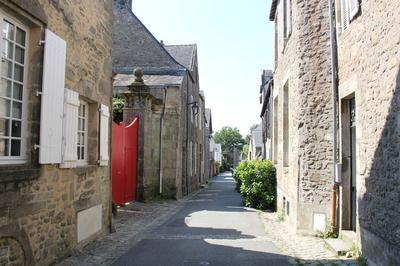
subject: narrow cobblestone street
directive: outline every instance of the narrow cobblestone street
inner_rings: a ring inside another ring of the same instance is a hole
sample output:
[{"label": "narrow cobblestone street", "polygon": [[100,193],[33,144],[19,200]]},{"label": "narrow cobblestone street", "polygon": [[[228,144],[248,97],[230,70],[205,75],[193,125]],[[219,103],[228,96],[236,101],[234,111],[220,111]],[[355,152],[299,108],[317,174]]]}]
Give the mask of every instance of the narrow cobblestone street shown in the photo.
[{"label": "narrow cobblestone street", "polygon": [[344,261],[337,258],[328,250],[324,246],[323,240],[313,237],[296,236],[288,232],[282,224],[277,222],[275,214],[271,213],[259,212],[249,208],[242,207],[241,198],[234,190],[235,184],[230,174],[222,174],[211,181],[208,187],[191,196],[179,201],[170,201],[143,203],[134,202],[118,210],[118,215],[115,222],[116,232],[88,245],[80,252],[62,261],[59,265],[304,265],[355,265],[354,261]]}]

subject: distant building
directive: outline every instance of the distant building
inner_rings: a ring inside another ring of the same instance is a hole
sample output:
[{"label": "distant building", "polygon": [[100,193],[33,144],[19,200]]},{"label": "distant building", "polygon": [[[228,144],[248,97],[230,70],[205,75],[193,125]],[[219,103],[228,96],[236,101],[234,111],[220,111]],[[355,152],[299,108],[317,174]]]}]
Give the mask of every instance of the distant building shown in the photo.
[{"label": "distant building", "polygon": [[[113,70],[116,74],[114,78],[114,93],[123,95],[131,91],[131,97],[124,114],[124,121],[128,124],[135,115],[139,116],[138,192],[138,199],[149,199],[160,195],[164,197],[179,198],[192,192],[199,188],[204,170],[202,169],[204,157],[202,151],[204,146],[203,125],[204,99],[199,90],[199,78],[197,62],[197,48],[196,44],[184,45],[165,45],[157,40],[132,12],[129,1],[125,0],[114,0],[113,10],[114,14]],[[135,88],[133,71],[138,68],[143,69],[143,91]]]},{"label": "distant building", "polygon": [[273,90],[273,74],[271,70],[263,70],[261,78],[260,95],[260,101],[262,108],[260,116],[262,120],[262,126],[263,152],[262,157],[263,159],[272,160],[272,135],[273,115],[272,108],[273,104],[272,100]]},{"label": "distant building", "polygon": [[248,160],[262,159],[262,158],[264,147],[262,135],[263,131],[262,130],[262,126],[260,125],[256,125],[258,126],[251,130],[250,135],[249,149],[248,156]]},{"label": "distant building", "polygon": [[204,138],[205,136],[204,147],[204,152],[205,156],[204,161],[205,166],[204,167],[206,179],[207,181],[213,176],[213,172],[211,169],[211,167],[213,163],[214,157],[210,151],[210,142],[212,138],[213,129],[212,126],[212,118],[211,109],[206,107],[205,112],[205,131]]}]

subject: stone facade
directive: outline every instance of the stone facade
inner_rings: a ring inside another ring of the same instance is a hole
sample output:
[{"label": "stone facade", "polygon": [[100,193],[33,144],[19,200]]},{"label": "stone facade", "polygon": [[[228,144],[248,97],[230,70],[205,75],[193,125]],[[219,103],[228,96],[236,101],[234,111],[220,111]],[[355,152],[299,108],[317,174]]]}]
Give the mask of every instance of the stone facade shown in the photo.
[{"label": "stone facade", "polygon": [[340,134],[341,147],[340,151],[342,167],[342,181],[340,187],[340,202],[338,207],[340,212],[340,229],[345,230],[351,230],[350,198],[351,176],[351,169],[349,134],[349,114],[348,102],[352,97],[355,101],[355,150],[355,161],[354,165],[356,174],[356,222],[353,229],[357,232],[358,245],[363,253],[372,265],[400,265],[400,214],[398,204],[400,200],[400,95],[400,29],[395,25],[400,25],[400,3],[396,1],[381,1],[363,0],[359,12],[343,31],[341,25],[339,8],[337,4],[338,57],[339,69],[339,113],[341,129]]},{"label": "stone facade", "polygon": [[260,116],[262,121],[261,126],[262,124],[262,132],[263,150],[262,159],[272,160],[272,126],[273,120],[272,111],[273,79],[273,74],[271,70],[264,70],[261,77],[260,96],[260,102],[262,106]]},{"label": "stone facade", "polygon": [[332,108],[330,78],[329,22],[327,1],[272,1],[270,20],[275,21],[275,60],[273,100],[273,107],[272,158],[277,168],[278,197],[277,208],[283,210],[286,214],[285,222],[297,233],[309,233],[317,229],[323,231],[331,218],[331,192],[333,169],[332,141],[333,137],[332,122]]},{"label": "stone facade", "polygon": [[[189,45],[165,45],[156,39],[133,13],[129,4],[126,0],[113,0],[114,19],[113,56],[113,69],[116,74],[114,81],[114,89],[117,94],[129,90],[134,95],[141,95],[134,85],[134,79],[133,71],[138,68],[142,68],[144,75],[144,85],[147,89],[145,94],[147,100],[141,104],[141,96],[135,96],[129,104],[125,121],[128,123],[134,114],[139,114],[139,123],[140,127],[139,138],[138,200],[146,200],[157,197],[178,198],[197,190],[204,179],[204,157],[201,152],[204,146],[203,116],[204,108],[204,96],[200,95],[197,56],[197,48],[195,44]],[[160,134],[162,130],[162,141],[160,141]],[[196,105],[198,113],[194,112]]]},{"label": "stone facade", "polygon": [[[30,1],[10,0],[0,2],[0,11],[20,21],[28,28],[28,55],[26,59],[29,63],[26,93],[27,93],[27,162],[20,165],[0,165],[0,264],[20,265],[24,263],[28,265],[47,265],[68,254],[76,247],[86,243],[95,237],[109,232],[110,220],[110,168],[106,166],[98,166],[98,126],[99,115],[98,108],[100,104],[111,105],[111,53],[112,7],[110,1],[50,1],[34,0]],[[39,144],[40,116],[40,99],[35,92],[42,89],[43,46],[37,45],[44,37],[44,29],[49,29],[67,42],[67,53],[65,85],[76,92],[89,103],[88,147],[88,165],[72,169],[60,169],[58,165],[38,165],[38,151],[33,144]],[[101,228],[97,233],[78,243],[77,228],[77,213],[96,205],[101,205]]]}]

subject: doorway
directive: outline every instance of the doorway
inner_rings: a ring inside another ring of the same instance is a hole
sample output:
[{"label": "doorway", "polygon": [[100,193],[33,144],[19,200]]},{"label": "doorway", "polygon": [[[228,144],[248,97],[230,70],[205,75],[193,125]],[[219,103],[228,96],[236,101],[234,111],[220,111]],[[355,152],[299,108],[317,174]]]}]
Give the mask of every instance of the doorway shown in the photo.
[{"label": "doorway", "polygon": [[350,164],[351,172],[350,176],[351,182],[351,189],[350,194],[351,202],[350,206],[351,210],[351,230],[356,231],[357,199],[357,191],[356,178],[357,174],[356,165],[357,160],[356,155],[356,113],[355,98],[349,99],[350,121],[350,147],[351,145],[350,154],[351,160]]},{"label": "doorway", "polygon": [[343,230],[349,230],[356,231],[357,211],[357,155],[357,147],[356,134],[357,130],[356,125],[356,111],[355,96],[341,100],[341,142],[342,164],[341,200],[340,206],[341,226]]}]

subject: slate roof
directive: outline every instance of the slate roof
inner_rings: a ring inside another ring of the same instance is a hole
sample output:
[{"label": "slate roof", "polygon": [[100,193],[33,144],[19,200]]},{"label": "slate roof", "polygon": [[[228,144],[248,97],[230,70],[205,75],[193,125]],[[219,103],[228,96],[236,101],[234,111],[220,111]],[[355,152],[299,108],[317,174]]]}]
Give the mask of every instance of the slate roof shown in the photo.
[{"label": "slate roof", "polygon": [[[145,84],[150,87],[155,87],[167,85],[175,85],[180,86],[182,82],[183,78],[182,76],[160,75],[144,75],[143,78]],[[113,86],[116,87],[125,87],[130,85],[134,82],[135,76],[132,74],[117,74],[114,78]]]},{"label": "slate roof", "polygon": [[165,45],[164,47],[173,58],[182,65],[186,67],[188,69],[192,71],[194,66],[194,58],[197,51],[197,47],[196,44],[187,44],[185,45]]},{"label": "slate roof", "polygon": [[116,73],[132,73],[135,68],[139,67],[143,68],[145,74],[149,73],[154,74],[181,75],[185,67],[172,57],[163,46],[134,14],[128,5],[125,0],[113,0],[113,13],[114,17],[113,24],[113,44],[112,51],[113,71]]}]

